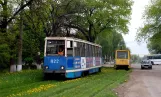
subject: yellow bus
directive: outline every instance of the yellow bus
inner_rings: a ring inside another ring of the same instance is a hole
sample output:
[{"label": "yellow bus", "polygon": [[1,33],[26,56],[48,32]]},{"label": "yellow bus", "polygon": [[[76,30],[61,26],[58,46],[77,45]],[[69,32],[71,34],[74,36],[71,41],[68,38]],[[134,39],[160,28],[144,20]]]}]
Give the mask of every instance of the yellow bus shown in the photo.
[{"label": "yellow bus", "polygon": [[118,69],[119,67],[123,67],[128,70],[131,66],[130,61],[130,55],[131,57],[130,52],[129,50],[116,50],[115,53],[115,68]]}]

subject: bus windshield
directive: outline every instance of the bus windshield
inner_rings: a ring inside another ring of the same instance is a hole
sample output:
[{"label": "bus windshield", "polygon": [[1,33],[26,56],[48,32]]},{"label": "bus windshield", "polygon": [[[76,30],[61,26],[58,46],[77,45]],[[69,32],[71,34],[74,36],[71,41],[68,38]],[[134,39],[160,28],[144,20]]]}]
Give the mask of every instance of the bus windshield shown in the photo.
[{"label": "bus windshield", "polygon": [[64,50],[65,46],[65,41],[63,40],[47,40],[46,49],[46,55],[60,55],[58,54],[64,55],[64,54],[65,48]]},{"label": "bus windshield", "polygon": [[117,51],[117,58],[120,59],[128,59],[128,52],[126,51]]}]

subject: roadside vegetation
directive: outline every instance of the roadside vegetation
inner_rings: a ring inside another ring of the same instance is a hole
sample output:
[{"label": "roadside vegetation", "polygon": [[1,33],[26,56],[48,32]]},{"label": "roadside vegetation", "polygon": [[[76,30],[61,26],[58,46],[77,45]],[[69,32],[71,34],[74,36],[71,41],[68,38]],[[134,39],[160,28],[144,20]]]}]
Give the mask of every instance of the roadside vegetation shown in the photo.
[{"label": "roadside vegetation", "polygon": [[147,45],[148,43],[147,47],[150,53],[153,54],[160,54],[161,52],[161,36],[160,38],[161,34],[161,12],[160,14],[161,9],[160,4],[161,6],[161,0],[150,0],[149,5],[146,6],[143,17],[145,20],[143,24],[138,30],[137,38],[138,42],[141,42],[146,41]]},{"label": "roadside vegetation", "polygon": [[114,87],[115,88],[126,80],[128,79],[128,74],[129,76],[130,71],[122,70],[116,70],[112,68],[102,68],[102,72],[75,79],[61,79],[43,80],[43,77],[42,70],[29,70],[13,73],[6,73],[0,76],[0,97],[18,97],[20,96],[27,97],[27,96],[34,97],[74,97],[117,97],[117,96],[114,91]]}]

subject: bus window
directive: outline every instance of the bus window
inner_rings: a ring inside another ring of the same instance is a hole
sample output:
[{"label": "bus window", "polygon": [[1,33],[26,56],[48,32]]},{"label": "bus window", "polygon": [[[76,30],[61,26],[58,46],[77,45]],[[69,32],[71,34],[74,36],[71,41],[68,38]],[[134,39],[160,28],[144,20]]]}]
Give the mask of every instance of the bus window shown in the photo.
[{"label": "bus window", "polygon": [[117,58],[120,59],[128,59],[128,52],[126,51],[117,51]]},{"label": "bus window", "polygon": [[49,55],[58,55],[58,53],[60,50],[60,48],[63,53],[64,56],[64,53],[65,49],[64,51],[65,45],[65,41],[63,40],[47,40],[46,50],[46,54]]}]

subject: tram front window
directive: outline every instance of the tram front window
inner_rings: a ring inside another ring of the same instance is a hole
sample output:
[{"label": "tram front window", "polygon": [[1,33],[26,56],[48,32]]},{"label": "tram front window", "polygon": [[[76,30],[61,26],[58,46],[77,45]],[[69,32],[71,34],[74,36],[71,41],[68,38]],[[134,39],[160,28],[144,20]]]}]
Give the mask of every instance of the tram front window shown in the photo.
[{"label": "tram front window", "polygon": [[46,51],[46,55],[64,55],[65,51],[65,41],[63,40],[47,40]]},{"label": "tram front window", "polygon": [[128,52],[124,51],[118,51],[117,54],[117,58],[120,59],[128,59]]}]

